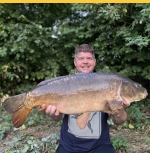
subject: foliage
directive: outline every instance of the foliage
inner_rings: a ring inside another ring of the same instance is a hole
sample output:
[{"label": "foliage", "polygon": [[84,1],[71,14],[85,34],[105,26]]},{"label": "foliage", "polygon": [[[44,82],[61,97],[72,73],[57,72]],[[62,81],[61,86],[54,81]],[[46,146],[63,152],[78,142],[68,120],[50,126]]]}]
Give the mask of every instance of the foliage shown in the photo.
[{"label": "foliage", "polygon": [[[34,87],[37,82],[44,79],[53,77],[59,74],[61,74],[62,66],[59,59],[55,58],[58,56],[57,52],[58,52],[57,48],[53,47],[54,44],[59,43],[59,40],[53,37],[54,26],[55,20],[53,19],[58,19],[64,17],[59,14],[64,10],[67,11],[68,5],[61,5],[58,7],[52,4],[46,5],[14,4],[1,4],[0,19],[0,53],[1,62],[0,70],[1,92],[3,93],[14,94],[27,91]],[[46,15],[47,11],[49,12],[46,18],[43,18],[43,15]],[[31,14],[35,12],[34,14],[35,20]],[[63,60],[68,61],[66,57],[65,56]],[[54,12],[55,9],[57,9],[57,13]],[[58,13],[60,16],[58,18]],[[14,85],[16,87],[14,90]],[[64,56],[66,55],[63,53]]]},{"label": "foliage", "polygon": [[6,137],[7,133],[9,133],[11,128],[11,118],[10,114],[6,113],[8,114],[4,113],[1,112],[3,109],[0,105],[0,113],[1,113],[0,118],[0,124],[1,122],[0,127],[0,140],[1,140]]},{"label": "foliage", "polygon": [[[10,140],[5,141],[5,142],[0,144],[0,148],[2,146],[7,146],[7,148],[9,148],[6,153],[29,153],[27,152],[36,153],[41,153],[41,152],[45,153],[49,152],[54,153],[58,145],[59,137],[59,132],[58,130],[56,131],[56,127],[61,125],[59,124],[61,123],[53,123],[48,116],[47,119],[45,113],[41,113],[37,112],[37,108],[32,111],[27,119],[27,121],[19,128],[14,128],[14,126],[12,126],[11,119],[11,115],[8,116],[8,113],[7,113],[1,109],[0,122],[2,123],[0,126],[0,140],[3,140],[13,132],[14,133],[14,137]],[[46,130],[50,132],[54,130],[56,132],[47,135],[48,136],[43,136],[40,138],[36,139],[32,133],[32,131],[30,132],[25,132],[31,127],[37,128],[37,131],[43,130],[46,131]]]},{"label": "foliage", "polygon": [[[27,136],[19,135],[16,137],[14,137],[12,141],[6,142],[3,144],[8,145],[13,149],[12,153],[29,153],[27,152],[34,153],[42,153],[40,152],[46,153],[47,151],[51,151],[51,153],[54,153],[58,144],[59,137],[59,133],[57,132],[52,134],[51,134],[47,137],[45,137],[40,140],[33,140],[35,139],[31,136]],[[11,152],[12,151],[7,151],[7,153]],[[20,148],[23,147],[23,149]],[[23,144],[21,143],[24,142]]]},{"label": "foliage", "polygon": [[5,124],[7,125],[0,126],[0,140],[1,140],[5,137],[6,133],[10,131],[10,124]]},{"label": "foliage", "polygon": [[127,110],[128,114],[128,125],[130,129],[134,129],[134,128],[139,130],[143,130],[147,128],[147,127],[150,123],[150,121],[147,119],[146,112],[149,112],[145,110],[148,109],[144,107],[148,105],[144,104],[144,100],[142,104],[142,102],[139,104],[135,103],[133,104],[129,107],[128,108]]},{"label": "foliage", "polygon": [[108,71],[117,72],[137,81],[142,84],[149,90],[150,69],[149,62],[150,27],[149,23],[150,19],[149,13],[150,9],[149,4],[95,4],[18,4],[1,4],[0,7],[0,63],[0,81],[1,85],[0,92],[1,95],[6,94],[12,95],[18,93],[24,92],[29,90],[36,86],[41,80],[57,76],[69,74],[73,71],[73,60],[74,48],[78,45],[84,43],[89,43],[94,47],[96,55],[97,61],[96,71]]},{"label": "foliage", "polygon": [[[149,39],[150,41],[149,34],[149,11],[150,5],[134,4],[87,4],[77,5],[77,4],[72,6],[72,11],[76,12],[76,16],[70,19],[71,23],[67,20],[58,23],[59,31],[60,35],[59,36],[63,42],[71,40],[72,41],[63,47],[69,48],[73,42],[75,47],[76,44],[89,43],[94,46],[97,59],[96,71],[108,71],[117,72],[123,75],[127,76],[136,81],[142,84],[149,90],[149,81],[150,77],[149,72],[150,68],[148,62],[149,64]],[[69,38],[73,35],[73,39]]]},{"label": "foliage", "polygon": [[123,135],[118,134],[120,135],[118,135],[115,137],[111,139],[113,145],[117,153],[118,149],[120,151],[127,151],[128,150],[127,147],[128,149],[127,140],[126,139],[121,136]]},{"label": "foliage", "polygon": [[48,136],[44,138],[42,138],[43,143],[44,142],[47,142],[51,149],[51,153],[55,153],[56,149],[57,149],[60,136],[61,135],[57,132],[52,134],[51,134]]}]

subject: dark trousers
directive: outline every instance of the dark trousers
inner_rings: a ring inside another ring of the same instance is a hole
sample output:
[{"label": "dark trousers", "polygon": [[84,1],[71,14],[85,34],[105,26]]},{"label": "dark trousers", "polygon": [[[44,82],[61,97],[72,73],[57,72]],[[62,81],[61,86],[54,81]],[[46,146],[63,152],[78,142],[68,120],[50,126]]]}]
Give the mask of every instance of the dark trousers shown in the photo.
[{"label": "dark trousers", "polygon": [[[115,153],[114,149],[112,145],[104,145],[102,146],[101,146],[97,148],[92,150],[93,151],[83,152],[79,152],[82,153]],[[62,145],[59,145],[56,151],[56,153],[80,153],[78,152],[70,152],[64,149]]]}]

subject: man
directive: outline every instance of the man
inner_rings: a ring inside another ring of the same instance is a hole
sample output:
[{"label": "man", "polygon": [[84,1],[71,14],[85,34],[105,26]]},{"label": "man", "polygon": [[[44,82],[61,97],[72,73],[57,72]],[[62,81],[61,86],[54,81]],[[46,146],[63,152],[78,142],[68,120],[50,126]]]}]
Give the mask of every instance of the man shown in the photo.
[{"label": "man", "polygon": [[[79,129],[79,128],[76,122],[76,117],[77,119],[78,115],[67,115],[59,113],[59,112],[55,106],[53,106],[49,105],[46,110],[46,114],[47,114],[55,121],[59,121],[63,118],[63,124],[62,122],[61,130],[60,143],[57,149],[56,153],[113,153],[115,152],[110,140],[109,129],[109,125],[107,124],[108,114],[109,113],[113,120],[115,124],[119,125],[124,123],[125,122],[127,118],[127,114],[124,110],[123,108],[115,112],[111,111],[107,112],[108,113],[100,112],[92,112],[86,128],[84,129]],[[94,51],[92,47],[90,45],[86,44],[82,44],[75,49],[75,55],[74,64],[78,73],[89,73],[93,72],[96,62]],[[42,106],[44,107],[44,103]]]}]

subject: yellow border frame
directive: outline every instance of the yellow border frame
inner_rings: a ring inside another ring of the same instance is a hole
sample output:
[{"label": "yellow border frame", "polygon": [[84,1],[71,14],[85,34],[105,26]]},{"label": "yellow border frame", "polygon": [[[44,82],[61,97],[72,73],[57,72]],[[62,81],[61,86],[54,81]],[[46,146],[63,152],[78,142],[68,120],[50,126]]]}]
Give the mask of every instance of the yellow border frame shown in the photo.
[{"label": "yellow border frame", "polygon": [[148,3],[150,4],[148,0],[131,0],[133,1],[129,0],[119,1],[110,0],[104,1],[106,0],[92,0],[94,1],[90,0],[45,0],[41,1],[35,0],[0,0],[0,3]]}]

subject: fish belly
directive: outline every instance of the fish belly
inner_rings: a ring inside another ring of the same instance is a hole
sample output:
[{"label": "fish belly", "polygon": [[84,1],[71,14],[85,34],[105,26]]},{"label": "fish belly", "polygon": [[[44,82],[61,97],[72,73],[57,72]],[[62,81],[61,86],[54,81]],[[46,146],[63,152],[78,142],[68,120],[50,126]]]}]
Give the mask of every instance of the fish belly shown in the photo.
[{"label": "fish belly", "polygon": [[[78,114],[86,112],[99,111],[103,111],[108,110],[107,103],[108,105],[108,101],[113,100],[119,100],[117,99],[118,97],[114,90],[114,92],[102,91],[86,91],[84,92],[80,92],[76,94],[62,95],[60,97],[57,101],[56,106],[58,110],[62,113],[67,114]],[[112,98],[111,96],[112,94]]]}]

